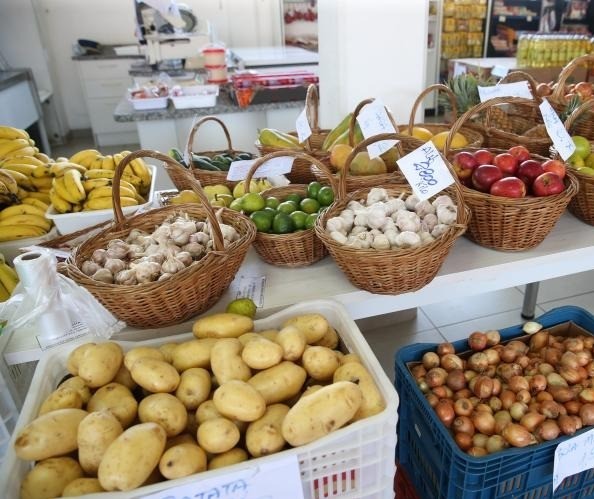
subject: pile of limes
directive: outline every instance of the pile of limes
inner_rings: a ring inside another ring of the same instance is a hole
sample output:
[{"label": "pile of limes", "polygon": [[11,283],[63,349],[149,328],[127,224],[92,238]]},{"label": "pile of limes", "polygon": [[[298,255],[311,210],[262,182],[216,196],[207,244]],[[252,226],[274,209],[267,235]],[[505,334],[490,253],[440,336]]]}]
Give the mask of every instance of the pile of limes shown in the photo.
[{"label": "pile of limes", "polygon": [[248,193],[237,200],[235,209],[239,209],[249,214],[259,232],[278,234],[286,234],[301,230],[309,229],[313,227],[319,213],[334,201],[334,193],[330,187],[322,185],[315,181],[308,184],[306,197],[296,194],[290,194],[281,200],[275,197],[265,197],[259,193]]}]

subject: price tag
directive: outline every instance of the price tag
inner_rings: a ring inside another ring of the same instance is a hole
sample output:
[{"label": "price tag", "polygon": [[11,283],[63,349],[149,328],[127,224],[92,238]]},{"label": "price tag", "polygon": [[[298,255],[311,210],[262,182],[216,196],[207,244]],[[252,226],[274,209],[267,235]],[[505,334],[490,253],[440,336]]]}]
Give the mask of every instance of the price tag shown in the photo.
[{"label": "price tag", "polygon": [[589,469],[594,468],[594,429],[587,432],[567,440],[559,444],[556,448],[554,457],[553,480],[553,493],[565,478]]},{"label": "price tag", "polygon": [[450,185],[455,181],[437,149],[433,143],[429,141],[407,155],[397,160],[398,165],[411,186],[415,195],[421,200],[430,198]]},{"label": "price tag", "polygon": [[501,78],[504,78],[509,72],[509,68],[508,68],[504,66],[496,65],[492,68],[491,73],[491,75]]},{"label": "price tag", "polygon": [[[284,156],[270,159],[257,170],[253,176],[254,178],[269,177],[282,175],[290,172],[293,164],[294,158],[289,156]],[[249,172],[254,163],[255,160],[240,160],[231,163],[227,176],[227,180],[234,181],[244,180]]]},{"label": "price tag", "polygon": [[228,472],[210,479],[204,479],[196,478],[193,482],[181,485],[156,493],[144,496],[144,499],[268,499],[276,498],[303,499],[303,488],[301,482],[298,461],[296,455],[277,457],[272,461],[257,465],[252,464],[249,468],[233,472]]},{"label": "price tag", "polygon": [[[397,133],[389,118],[383,103],[377,99],[363,107],[357,118],[360,127],[363,135],[366,139],[379,134],[386,133]],[[398,141],[394,140],[387,140],[370,144],[367,148],[370,158],[374,158],[379,156],[387,151],[395,145]]]},{"label": "price tag", "polygon": [[467,73],[467,66],[464,64],[455,61],[454,66],[454,71],[453,76],[456,77]]},{"label": "price tag", "polygon": [[492,86],[483,87],[478,85],[479,96],[482,103],[483,102],[498,97],[518,97],[530,99],[534,99],[527,82],[525,81],[519,81],[519,82],[499,84]]},{"label": "price tag", "polygon": [[502,23],[505,23],[506,19],[506,16],[499,16],[498,21]]},{"label": "price tag", "polygon": [[305,108],[299,115],[296,121],[296,129],[298,136],[299,143],[303,143],[310,137],[312,133],[307,117],[307,112]]},{"label": "price tag", "polygon": [[266,282],[266,276],[248,276],[240,275],[235,278],[230,287],[234,299],[249,298],[260,308],[264,306],[264,297]]},{"label": "price tag", "polygon": [[542,115],[547,132],[553,143],[555,148],[563,160],[567,160],[575,151],[576,147],[574,143],[557,114],[545,97],[539,107]]}]

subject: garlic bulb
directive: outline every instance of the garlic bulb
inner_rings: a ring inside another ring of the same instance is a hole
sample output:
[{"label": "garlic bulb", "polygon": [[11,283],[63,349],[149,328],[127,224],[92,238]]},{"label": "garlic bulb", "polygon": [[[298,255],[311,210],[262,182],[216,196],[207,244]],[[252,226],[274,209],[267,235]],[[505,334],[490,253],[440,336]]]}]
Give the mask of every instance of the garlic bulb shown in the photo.
[{"label": "garlic bulb", "polygon": [[423,200],[425,201],[421,201],[415,206],[414,210],[417,215],[422,218],[426,216],[428,214],[434,214],[436,211],[435,207],[427,200]]},{"label": "garlic bulb", "polygon": [[239,239],[239,235],[237,231],[233,226],[225,224],[220,224],[221,231],[223,235],[223,238],[230,241],[231,242],[233,242]]},{"label": "garlic bulb", "polygon": [[201,257],[204,253],[205,251],[204,246],[203,246],[199,243],[195,242],[191,242],[182,247],[182,251],[185,252],[189,253],[193,259],[197,259]]},{"label": "garlic bulb", "polygon": [[126,270],[122,270],[115,274],[114,282],[117,284],[128,285],[137,285],[136,271],[133,269],[128,269]]},{"label": "garlic bulb", "polygon": [[145,261],[137,264],[133,267],[136,273],[136,277],[139,284],[151,282],[157,279],[161,272],[161,265],[157,263]]},{"label": "garlic bulb", "polygon": [[391,248],[397,246],[396,240],[399,233],[396,229],[391,229],[384,232],[384,233],[390,244]]},{"label": "garlic bulb", "polygon": [[172,241],[168,241],[166,245],[166,250],[174,255],[175,255],[181,251],[181,248],[176,244]]},{"label": "garlic bulb", "polygon": [[373,243],[374,237],[370,232],[363,232],[359,234],[358,233],[357,237],[361,242],[361,248],[364,249],[368,249],[370,248],[372,243]]},{"label": "garlic bulb", "polygon": [[126,258],[130,249],[129,245],[123,241],[117,239],[109,242],[107,248],[106,255],[107,259],[119,259],[121,260]]},{"label": "garlic bulb", "polygon": [[372,247],[377,250],[383,250],[390,249],[390,243],[386,235],[382,234],[378,234],[377,236],[376,234],[373,240]]},{"label": "garlic bulb", "polygon": [[102,268],[93,274],[92,279],[95,280],[105,283],[112,284],[113,282],[113,274],[108,270],[104,268]]},{"label": "garlic bulb", "polygon": [[443,224],[437,224],[431,232],[431,235],[435,238],[437,238],[441,236],[449,230],[449,225]]},{"label": "garlic bulb", "polygon": [[378,229],[372,229],[368,232],[374,236],[374,240],[377,235],[383,235],[382,231],[381,231]]},{"label": "garlic bulb", "polygon": [[123,260],[119,259],[110,258],[108,259],[107,259],[104,265],[104,268],[108,270],[114,275],[121,271],[126,269],[126,264]]},{"label": "garlic bulb", "polygon": [[425,216],[422,221],[422,228],[424,228],[427,232],[431,233],[434,228],[438,223],[438,219],[436,215],[431,213],[426,215]]},{"label": "garlic bulb", "polygon": [[407,197],[405,201],[405,208],[411,211],[414,211],[416,205],[420,202],[419,198],[415,195],[411,195]]},{"label": "garlic bulb", "polygon": [[173,255],[169,255],[166,259],[161,266],[161,272],[164,273],[174,274],[182,270],[186,267],[182,262]]},{"label": "garlic bulb", "polygon": [[384,204],[385,210],[387,217],[398,211],[402,209],[406,209],[405,203],[402,199],[396,198],[391,198],[386,202]]},{"label": "garlic bulb", "polygon": [[144,253],[145,255],[149,256],[155,254],[157,254],[163,252],[163,248],[161,245],[157,244],[151,244],[145,248]]},{"label": "garlic bulb", "polygon": [[169,278],[174,274],[167,273],[164,273],[160,275],[160,277],[156,280],[161,281],[165,280]]},{"label": "garlic bulb", "polygon": [[341,232],[335,231],[330,233],[330,237],[337,242],[341,244],[346,244],[347,240],[347,237]]},{"label": "garlic bulb", "polygon": [[439,195],[432,203],[432,205],[437,209],[439,206],[450,205],[454,206],[454,203],[451,198],[447,195]]},{"label": "garlic bulb", "polygon": [[164,262],[167,256],[166,250],[162,250],[158,252],[150,255],[146,257],[146,261],[156,263],[160,265]]},{"label": "garlic bulb", "polygon": [[177,246],[182,246],[188,243],[191,234],[186,231],[182,228],[178,227],[172,227],[171,232],[171,239]]},{"label": "garlic bulb", "polygon": [[416,213],[403,210],[399,210],[396,215],[396,224],[399,229],[403,232],[410,232],[417,233],[420,229],[420,219]]},{"label": "garlic bulb", "polygon": [[209,240],[210,239],[208,235],[203,232],[198,232],[193,234],[192,234],[189,239],[189,243],[197,243],[203,246],[206,245]]},{"label": "garlic bulb", "polygon": [[367,232],[368,230],[366,226],[361,226],[355,225],[357,226],[354,226],[351,232],[352,235],[357,235],[361,233]]},{"label": "garlic bulb", "polygon": [[81,266],[81,270],[85,275],[89,276],[93,276],[101,267],[99,264],[91,260],[85,260]]},{"label": "garlic bulb", "polygon": [[144,254],[144,247],[138,244],[130,244],[129,249],[129,251],[127,255],[127,258],[132,259],[132,260],[140,257]]},{"label": "garlic bulb", "polygon": [[356,214],[360,211],[365,210],[365,206],[359,202],[354,200],[352,200],[347,204],[347,208],[351,210]]},{"label": "garlic bulb", "polygon": [[423,245],[432,243],[435,239],[429,232],[423,231],[421,233],[420,231],[421,244]]},{"label": "garlic bulb", "polygon": [[149,234],[142,230],[138,229],[132,229],[125,241],[129,244],[142,244],[141,241],[143,241],[145,237],[149,236]]},{"label": "garlic bulb", "polygon": [[354,221],[354,225],[356,226],[360,226],[367,227],[368,225],[368,216],[367,212],[363,212],[365,213],[360,213],[355,216]]},{"label": "garlic bulb", "polygon": [[178,253],[177,252],[176,259],[183,263],[185,267],[187,267],[193,263],[193,258],[191,254],[186,251],[182,251]]},{"label": "garlic bulb", "polygon": [[203,221],[197,221],[199,222],[195,222],[196,231],[198,232],[202,232],[206,227],[206,223]]},{"label": "garlic bulb", "polygon": [[171,231],[170,224],[164,223],[160,226],[153,232],[152,237],[160,244],[166,244],[171,238]]},{"label": "garlic bulb", "polygon": [[396,238],[396,245],[401,248],[413,248],[417,247],[421,245],[421,238],[417,233],[409,231],[405,231],[400,233]]},{"label": "garlic bulb", "polygon": [[379,201],[379,202],[387,201],[389,196],[385,188],[372,188],[369,192],[367,196],[367,206],[370,206]]},{"label": "garlic bulb", "polygon": [[355,249],[363,249],[363,242],[359,239],[355,237],[350,236],[347,240],[346,246]]},{"label": "garlic bulb", "polygon": [[172,231],[175,230],[182,230],[190,235],[197,232],[196,223],[191,220],[187,219],[181,219],[174,222],[171,226]]},{"label": "garlic bulb", "polygon": [[456,222],[457,218],[457,210],[456,206],[452,205],[441,205],[437,207],[437,213],[438,223],[443,224],[450,225]]},{"label": "garlic bulb", "polygon": [[393,219],[389,217],[386,217],[384,222],[380,229],[384,233],[387,231],[396,229],[396,225]]},{"label": "garlic bulb", "polygon": [[347,229],[346,231],[345,223],[341,217],[332,217],[327,221],[326,226],[326,230],[330,232],[340,232],[346,235]]},{"label": "garlic bulb", "polygon": [[105,249],[95,249],[91,257],[91,260],[101,266],[102,266],[107,258],[107,253]]},{"label": "garlic bulb", "polygon": [[383,208],[376,207],[370,209],[367,216],[367,223],[370,228],[374,229],[378,229],[385,223],[386,219],[385,210],[384,212]]}]

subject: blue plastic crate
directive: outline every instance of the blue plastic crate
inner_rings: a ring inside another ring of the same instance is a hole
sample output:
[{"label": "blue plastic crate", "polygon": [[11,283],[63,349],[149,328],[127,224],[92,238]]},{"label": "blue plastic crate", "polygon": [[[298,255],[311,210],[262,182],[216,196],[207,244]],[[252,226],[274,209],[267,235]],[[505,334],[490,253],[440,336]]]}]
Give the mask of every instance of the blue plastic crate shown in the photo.
[{"label": "blue plastic crate", "polygon": [[[413,344],[399,350],[395,356],[395,385],[401,401],[399,412],[397,459],[409,475],[419,496],[424,499],[537,499],[552,498],[559,499],[594,498],[594,468],[564,479],[553,496],[552,479],[555,448],[558,444],[570,437],[563,437],[552,441],[521,449],[508,449],[499,453],[478,458],[470,456],[461,450],[418,388],[406,365],[409,361],[419,361],[424,353],[435,350],[437,344]],[[567,306],[551,310],[535,320],[547,327],[571,321],[594,334],[594,316],[579,307]],[[499,331],[503,341],[522,335],[522,324]],[[457,352],[468,350],[468,344],[465,339],[453,343]],[[593,428],[588,427],[575,434],[577,435]]]}]

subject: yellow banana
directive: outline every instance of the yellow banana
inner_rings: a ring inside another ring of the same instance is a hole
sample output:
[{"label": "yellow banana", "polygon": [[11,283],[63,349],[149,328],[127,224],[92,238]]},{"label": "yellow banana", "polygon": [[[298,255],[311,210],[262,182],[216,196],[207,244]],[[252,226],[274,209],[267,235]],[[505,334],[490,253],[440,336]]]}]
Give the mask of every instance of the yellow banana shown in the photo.
[{"label": "yellow banana", "polygon": [[9,159],[14,158],[34,155],[35,153],[35,149],[37,149],[30,146],[28,146],[20,149],[14,150],[8,153],[3,155],[4,160],[5,159]]},{"label": "yellow banana", "polygon": [[[84,203],[84,210],[95,210],[113,208],[113,202],[112,197],[102,197],[88,200]],[[138,201],[136,199],[127,197],[121,197],[120,202],[122,207],[129,206],[138,205]]]},{"label": "yellow banana", "polygon": [[46,232],[50,230],[51,226],[51,221],[42,216],[26,214],[24,215],[16,215],[9,217],[5,219],[0,219],[0,226],[6,226],[25,225],[34,226],[42,228]]},{"label": "yellow banana", "polygon": [[113,155],[114,162],[116,167],[117,167],[124,157],[125,156],[120,153],[117,153]]},{"label": "yellow banana", "polygon": [[102,161],[101,169],[114,170],[116,166],[112,155],[108,155],[104,157]]},{"label": "yellow banana", "polygon": [[0,225],[0,242],[10,241],[13,240],[26,238],[37,237],[41,236],[47,233],[43,228],[37,226],[31,225],[21,225]]},{"label": "yellow banana", "polygon": [[14,163],[8,164],[6,163],[2,165],[2,169],[7,170],[16,171],[20,173],[29,177],[32,177],[35,170],[39,166],[35,166],[30,164],[22,164]]},{"label": "yellow banana", "polygon": [[134,175],[135,175],[141,179],[143,188],[148,189],[151,183],[151,173],[149,169],[142,159],[143,158],[137,158],[132,161],[131,164]]},{"label": "yellow banana", "polygon": [[29,196],[33,191],[28,191],[23,189],[19,187],[17,195],[17,197],[20,201],[21,200]]},{"label": "yellow banana", "polygon": [[55,162],[59,163],[60,162],[70,162],[68,157],[57,157],[55,160]]},{"label": "yellow banana", "polygon": [[104,156],[100,155],[99,155],[95,157],[95,158],[90,164],[88,167],[90,169],[102,169],[102,167]]},{"label": "yellow banana", "polygon": [[52,177],[47,177],[37,178],[31,177],[31,181],[35,187],[38,191],[47,190],[52,187]]},{"label": "yellow banana", "polygon": [[1,182],[0,183],[0,194],[2,203],[3,205],[6,199],[10,200],[6,203],[11,205],[14,201],[15,195],[11,193],[8,187],[8,186]]},{"label": "yellow banana", "polygon": [[4,175],[4,176],[8,175],[14,179],[18,185],[20,187],[24,189],[31,190],[35,190],[35,188],[31,181],[30,177],[22,173],[17,171],[4,169],[0,169],[0,175]]},{"label": "yellow banana", "polygon": [[45,210],[36,206],[29,204],[20,204],[16,205],[13,205],[3,209],[0,213],[0,221],[4,220],[11,217],[19,215],[35,215],[41,217],[45,217]]},{"label": "yellow banana", "polygon": [[26,147],[31,147],[27,139],[15,139],[10,141],[6,142],[0,144],[0,157],[3,157],[10,153],[14,151],[20,150]]},{"label": "yellow banana", "polygon": [[101,178],[112,179],[114,175],[114,171],[110,170],[102,169],[88,169],[84,175],[85,180]]},{"label": "yellow banana", "polygon": [[126,156],[132,153],[128,150],[124,150],[120,152],[121,155],[125,157]]},{"label": "yellow banana", "polygon": [[38,152],[33,156],[37,159],[47,164],[53,162],[53,161],[50,157],[43,153]]},{"label": "yellow banana", "polygon": [[38,208],[44,212],[45,213],[49,207],[49,203],[45,203],[45,202],[39,199],[27,196],[27,197],[22,198],[21,201],[23,204],[30,205]]},{"label": "yellow banana", "polygon": [[83,209],[83,205],[81,204],[77,204],[72,206],[72,212],[76,213],[82,211]]},{"label": "yellow banana", "polygon": [[95,178],[93,179],[83,180],[83,187],[87,193],[97,188],[105,186],[112,186],[112,180],[105,178]]},{"label": "yellow banana", "polygon": [[18,276],[15,270],[3,262],[4,263],[0,263],[0,284],[5,288],[7,292],[11,295],[19,281]]},{"label": "yellow banana", "polygon": [[11,295],[1,283],[0,284],[0,302],[2,302],[7,301],[10,297]]},{"label": "yellow banana", "polygon": [[29,139],[30,137],[28,133],[24,130],[9,126],[4,125],[0,127],[0,138],[5,139]]},{"label": "yellow banana", "polygon": [[34,156],[19,156],[21,157],[12,158],[2,161],[2,165],[21,164],[27,164],[35,166],[43,166],[47,164],[47,163],[41,160]]},{"label": "yellow banana", "polygon": [[74,163],[84,165],[82,166],[87,166],[86,161],[92,161],[96,156],[100,154],[98,150],[92,149],[85,149],[87,150],[82,150],[76,153],[70,157],[69,161]]},{"label": "yellow banana", "polygon": [[53,188],[49,192],[49,196],[51,203],[56,211],[59,213],[69,213],[72,209],[72,205],[58,194]]},{"label": "yellow banana", "polygon": [[37,199],[42,201],[47,204],[51,204],[51,200],[49,194],[44,192],[28,192],[26,197],[29,197]]},{"label": "yellow banana", "polygon": [[51,164],[50,170],[50,174],[55,177],[59,177],[64,175],[66,171],[73,169],[77,170],[81,173],[85,173],[87,170],[84,166],[70,162],[62,162],[58,163]]},{"label": "yellow banana", "polygon": [[[87,200],[95,199],[102,197],[111,197],[113,186],[102,186],[92,190],[88,193]],[[125,197],[136,198],[137,193],[126,188],[120,185],[120,197]]]},{"label": "yellow banana", "polygon": [[49,177],[50,175],[51,169],[50,164],[46,164],[48,165],[36,166],[31,175],[33,177],[38,178]]},{"label": "yellow banana", "polygon": [[82,184],[81,172],[75,169],[69,169],[64,173],[63,177],[64,181],[64,185],[72,197],[78,203],[85,200],[86,196],[86,193]]},{"label": "yellow banana", "polygon": [[6,171],[0,169],[0,180],[7,188],[11,194],[17,195],[19,190],[19,186],[14,178]]},{"label": "yellow banana", "polygon": [[71,193],[64,183],[64,177],[58,177],[53,179],[53,188],[59,196],[67,201],[72,204],[77,204],[80,198],[76,195]]}]

